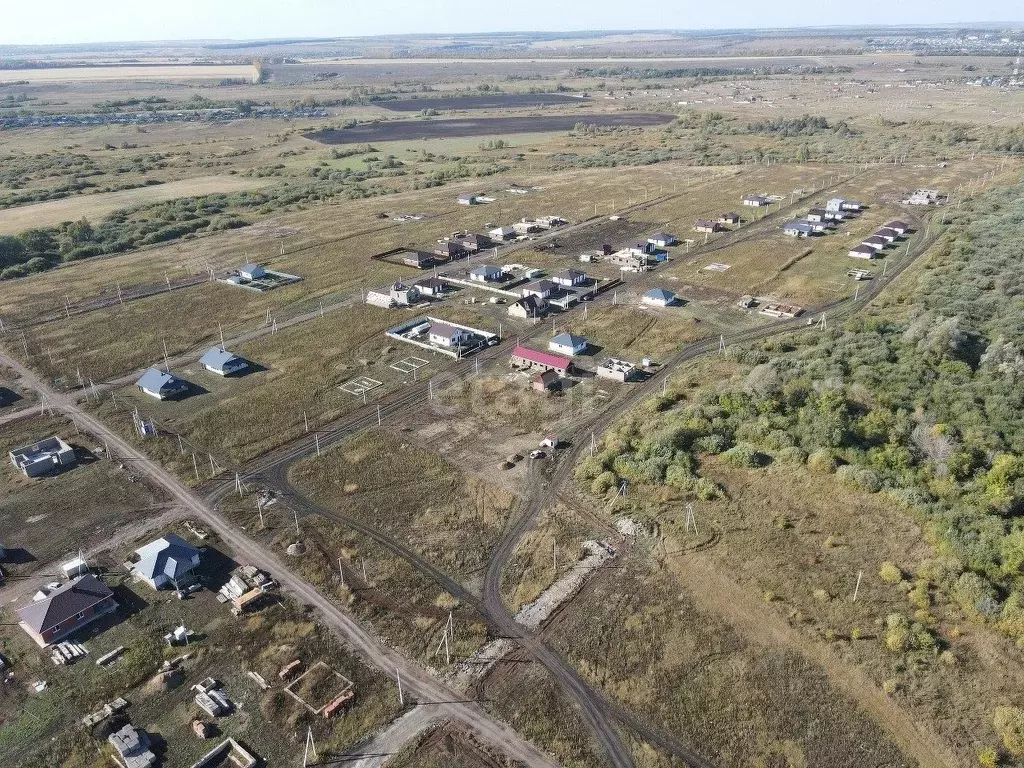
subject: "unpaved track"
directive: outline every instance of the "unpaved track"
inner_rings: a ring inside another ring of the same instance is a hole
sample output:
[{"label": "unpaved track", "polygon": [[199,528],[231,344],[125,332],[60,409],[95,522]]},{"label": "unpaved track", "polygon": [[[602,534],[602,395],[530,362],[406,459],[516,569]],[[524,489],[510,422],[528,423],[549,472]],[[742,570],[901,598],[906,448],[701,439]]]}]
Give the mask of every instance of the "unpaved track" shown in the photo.
[{"label": "unpaved track", "polygon": [[922,768],[953,768],[960,763],[937,734],[914,721],[907,712],[889,697],[858,667],[840,660],[825,646],[808,638],[792,627],[766,603],[753,597],[751,593],[720,572],[712,554],[705,552],[692,552],[670,556],[672,569],[679,575],[689,595],[697,604],[722,617],[754,643],[792,649],[823,668],[832,684],[839,690],[850,696],[889,734],[904,753],[916,759]]},{"label": "unpaved track", "polygon": [[462,695],[437,681],[416,664],[385,645],[351,616],[290,571],[278,556],[231,526],[168,472],[127,443],[117,434],[78,406],[72,398],[52,391],[35,375],[15,360],[0,353],[0,362],[16,371],[37,390],[45,394],[52,407],[74,418],[80,426],[107,443],[119,459],[130,462],[134,472],[146,476],[212,531],[217,533],[240,561],[253,564],[272,572],[281,587],[302,602],[315,608],[321,620],[366,659],[389,675],[399,671],[407,694],[416,699],[420,706],[428,705],[440,716],[455,720],[473,732],[482,740],[502,750],[510,757],[531,766],[557,766],[552,759],[485,711],[480,705],[465,700]]}]

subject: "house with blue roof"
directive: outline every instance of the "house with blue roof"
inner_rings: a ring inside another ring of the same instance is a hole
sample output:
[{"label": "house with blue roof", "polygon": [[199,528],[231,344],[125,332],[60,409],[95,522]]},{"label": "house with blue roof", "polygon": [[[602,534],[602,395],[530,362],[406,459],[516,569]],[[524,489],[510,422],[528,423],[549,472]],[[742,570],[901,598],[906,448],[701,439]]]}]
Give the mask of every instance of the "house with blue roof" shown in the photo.
[{"label": "house with blue roof", "polygon": [[676,296],[673,292],[659,288],[655,288],[644,293],[641,299],[643,303],[654,306],[666,307],[672,304],[676,301]]},{"label": "house with blue roof", "polygon": [[155,590],[170,586],[177,589],[194,581],[194,572],[200,563],[200,554],[198,550],[176,534],[168,534],[136,550],[138,560],[132,567],[132,573]]},{"label": "house with blue roof", "polygon": [[782,230],[785,235],[793,237],[808,237],[817,231],[816,227],[810,222],[798,220],[792,220],[783,225]]},{"label": "house with blue roof", "polygon": [[168,399],[186,393],[189,384],[167,372],[154,368],[149,368],[136,383],[139,390],[148,395],[160,400]]},{"label": "house with blue roof", "polygon": [[585,352],[588,346],[588,342],[586,338],[566,332],[562,332],[549,340],[548,345],[549,350],[556,353],[572,356]]},{"label": "house with blue roof", "polygon": [[200,363],[210,372],[223,376],[227,376],[242,372],[249,367],[249,362],[219,347],[212,347],[200,359]]}]

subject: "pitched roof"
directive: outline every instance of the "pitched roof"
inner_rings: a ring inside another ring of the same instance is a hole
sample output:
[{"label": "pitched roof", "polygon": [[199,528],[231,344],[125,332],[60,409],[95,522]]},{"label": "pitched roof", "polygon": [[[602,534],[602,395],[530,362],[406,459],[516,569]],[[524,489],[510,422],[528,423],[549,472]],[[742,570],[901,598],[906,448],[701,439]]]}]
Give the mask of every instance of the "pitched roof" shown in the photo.
[{"label": "pitched roof", "polygon": [[152,580],[161,574],[171,579],[177,579],[193,569],[192,558],[198,555],[198,550],[176,534],[169,534],[135,550],[140,559],[132,569],[145,578]]},{"label": "pitched roof", "polygon": [[472,269],[471,274],[481,275],[501,273],[503,270],[499,267],[485,264]]},{"label": "pitched roof", "polygon": [[583,337],[574,335],[567,332],[563,332],[551,338],[549,343],[575,348],[580,346],[584,346],[589,342]]},{"label": "pitched roof", "polygon": [[35,632],[39,634],[84,611],[102,601],[113,596],[112,591],[92,574],[87,574],[55,590],[45,599],[27,605],[17,611],[21,620]]},{"label": "pitched roof", "polygon": [[258,264],[254,263],[246,263],[239,268],[239,272],[253,273],[257,273],[262,271],[262,267]]},{"label": "pitched roof", "polygon": [[886,241],[882,238],[876,235],[864,239],[861,244],[872,244],[885,245]]},{"label": "pitched roof", "polygon": [[552,291],[558,288],[556,284],[549,280],[543,279],[532,282],[522,288],[523,290],[542,291]]},{"label": "pitched roof", "polygon": [[155,368],[149,368],[139,379],[136,383],[137,386],[153,392],[158,392],[166,388],[174,388],[183,384],[180,380],[168,373]]},{"label": "pitched roof", "polygon": [[579,278],[585,278],[586,276],[584,272],[570,268],[562,271],[555,275],[554,278],[568,279],[573,280]]},{"label": "pitched roof", "polygon": [[673,292],[659,288],[655,288],[644,293],[644,298],[668,302],[673,301],[676,297]]},{"label": "pitched roof", "polygon": [[242,361],[237,356],[219,347],[212,347],[201,357],[199,362],[204,366],[208,366],[217,370],[222,370],[234,361]]},{"label": "pitched roof", "polygon": [[875,249],[868,245],[860,244],[850,249],[850,253],[875,253]]},{"label": "pitched roof", "polygon": [[814,227],[809,223],[805,221],[795,220],[791,220],[782,226],[783,231],[797,231],[810,232],[814,231]]},{"label": "pitched roof", "polygon": [[439,335],[450,339],[455,336],[463,333],[462,329],[457,328],[447,323],[441,323],[432,323],[428,332],[432,335]]},{"label": "pitched roof", "polygon": [[420,280],[416,281],[415,285],[422,288],[427,288],[433,290],[443,290],[449,286],[445,281],[435,277],[428,277]]},{"label": "pitched roof", "polygon": [[544,365],[550,366],[554,368],[567,368],[572,364],[569,359],[559,356],[535,350],[522,346],[517,346],[512,353],[512,357],[517,357]]},{"label": "pitched roof", "polygon": [[893,237],[898,235],[898,232],[894,229],[887,227],[883,227],[876,231],[876,235],[881,236],[886,236]]},{"label": "pitched roof", "polygon": [[904,222],[897,220],[889,222],[885,225],[886,228],[890,228],[909,229],[908,225]]},{"label": "pitched roof", "polygon": [[667,233],[661,232],[657,232],[650,236],[649,240],[653,240],[666,242],[677,239],[672,235]]}]

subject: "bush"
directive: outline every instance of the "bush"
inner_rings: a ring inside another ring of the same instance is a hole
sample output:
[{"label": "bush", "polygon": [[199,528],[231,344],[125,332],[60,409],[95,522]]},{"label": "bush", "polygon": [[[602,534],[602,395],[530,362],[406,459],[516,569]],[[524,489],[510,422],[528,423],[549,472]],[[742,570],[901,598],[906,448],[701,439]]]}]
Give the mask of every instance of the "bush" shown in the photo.
[{"label": "bush", "polygon": [[978,761],[981,768],[997,768],[999,764],[999,756],[997,750],[991,747],[986,747],[979,750]]},{"label": "bush", "polygon": [[1012,706],[1001,706],[996,708],[993,722],[995,730],[999,735],[1007,751],[1015,757],[1024,756],[1024,709]]},{"label": "bush", "polygon": [[800,448],[795,446],[782,449],[775,454],[775,460],[779,463],[787,465],[802,465],[807,459],[807,453]]},{"label": "bush", "polygon": [[891,584],[895,584],[900,583],[903,579],[903,573],[900,568],[890,561],[886,561],[882,565],[879,572],[879,577],[884,583]]},{"label": "bush", "polygon": [[729,449],[722,454],[722,458],[730,465],[736,467],[745,467],[750,468],[762,466],[768,462],[768,457],[759,451],[752,445],[745,443],[741,443]]},{"label": "bush", "polygon": [[701,437],[694,441],[694,448],[696,451],[710,454],[718,454],[723,452],[728,445],[728,440],[723,436],[719,434],[709,434]]},{"label": "bush", "polygon": [[813,471],[824,474],[830,474],[836,472],[837,468],[837,462],[831,451],[826,449],[821,449],[809,455],[807,462],[807,466]]},{"label": "bush", "polygon": [[998,613],[999,605],[996,592],[992,585],[982,576],[973,572],[966,572],[961,574],[952,587],[952,596],[966,613],[983,618],[992,618]]},{"label": "bush", "polygon": [[905,617],[899,614],[890,614],[886,619],[887,630],[885,636],[885,644],[888,649],[895,653],[904,653],[911,649],[912,637],[909,622]]},{"label": "bush", "polygon": [[724,494],[721,488],[716,484],[710,480],[704,477],[699,477],[694,486],[694,491],[698,499],[702,501],[710,501],[722,498]]},{"label": "bush", "polygon": [[591,485],[591,490],[594,495],[602,496],[606,494],[609,490],[617,485],[617,478],[614,472],[608,471],[604,471],[595,478]]}]

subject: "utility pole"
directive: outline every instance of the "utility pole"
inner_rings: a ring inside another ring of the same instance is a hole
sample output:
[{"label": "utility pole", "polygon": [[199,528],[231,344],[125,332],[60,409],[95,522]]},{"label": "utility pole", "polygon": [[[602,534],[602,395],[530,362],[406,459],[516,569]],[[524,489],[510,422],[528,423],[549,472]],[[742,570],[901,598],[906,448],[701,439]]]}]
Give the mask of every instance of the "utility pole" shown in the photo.
[{"label": "utility pole", "polygon": [[308,419],[307,412],[303,411],[304,422],[305,428],[305,432],[308,433],[309,429]]},{"label": "utility pole", "polygon": [[398,693],[401,707],[402,705],[403,707],[405,703],[403,694],[402,685],[400,674],[400,672],[396,667],[396,677],[398,689]]},{"label": "utility pole", "polygon": [[314,434],[317,457],[321,457],[321,453],[318,433]]},{"label": "utility pole", "polygon": [[381,408],[379,404],[377,406],[378,426],[382,426],[382,421]]},{"label": "utility pole", "polygon": [[301,535],[300,532],[298,519],[297,514],[297,510],[293,509],[294,521],[295,522],[296,534],[297,537]]},{"label": "utility pole", "polygon": [[863,572],[862,570],[859,570],[856,584],[855,589],[852,600],[855,603],[859,592],[859,588],[861,583]]}]

